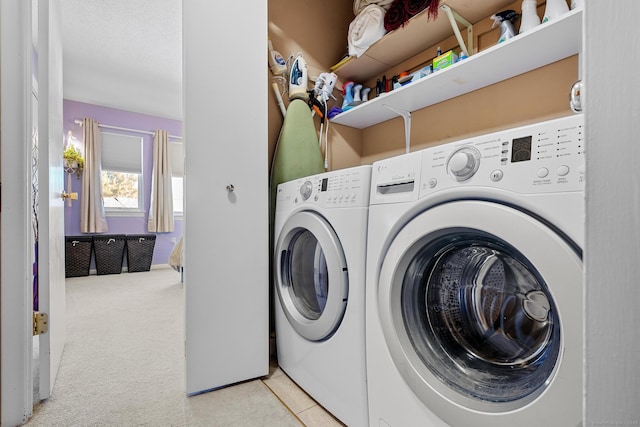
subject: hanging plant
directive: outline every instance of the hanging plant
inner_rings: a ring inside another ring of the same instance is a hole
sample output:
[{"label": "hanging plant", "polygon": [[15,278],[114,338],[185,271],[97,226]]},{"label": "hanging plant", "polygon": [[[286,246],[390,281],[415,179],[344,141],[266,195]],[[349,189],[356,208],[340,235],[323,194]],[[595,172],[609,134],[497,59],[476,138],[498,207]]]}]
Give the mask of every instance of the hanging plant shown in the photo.
[{"label": "hanging plant", "polygon": [[70,145],[64,150],[63,155],[65,172],[70,173],[76,173],[78,180],[82,173],[84,166],[84,159],[78,149],[74,145]]}]

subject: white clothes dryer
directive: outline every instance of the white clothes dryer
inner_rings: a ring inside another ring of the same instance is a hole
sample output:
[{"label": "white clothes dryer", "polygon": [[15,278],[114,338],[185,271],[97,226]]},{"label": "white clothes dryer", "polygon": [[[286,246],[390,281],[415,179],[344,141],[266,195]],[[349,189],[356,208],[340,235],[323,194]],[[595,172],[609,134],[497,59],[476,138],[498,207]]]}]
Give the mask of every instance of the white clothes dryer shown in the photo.
[{"label": "white clothes dryer", "polygon": [[367,365],[370,426],[471,426],[475,427],[580,426],[582,410],[583,276],[582,249],[584,238],[584,151],[583,116],[577,115],[467,139],[373,163],[368,239],[366,316],[367,326]]},{"label": "white clothes dryer", "polygon": [[320,174],[280,184],[277,191],[274,231],[274,284],[276,340],[279,365],[285,373],[321,405],[345,424],[355,427],[368,425],[365,355],[365,272],[367,227],[371,172],[371,165]]}]

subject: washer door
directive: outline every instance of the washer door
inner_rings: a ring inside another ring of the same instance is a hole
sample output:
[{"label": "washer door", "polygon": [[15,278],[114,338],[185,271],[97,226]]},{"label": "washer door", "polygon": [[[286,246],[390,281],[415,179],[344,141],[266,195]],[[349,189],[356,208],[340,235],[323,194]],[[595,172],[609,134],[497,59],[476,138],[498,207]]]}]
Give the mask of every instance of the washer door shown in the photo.
[{"label": "washer door", "polygon": [[329,338],[337,329],[344,315],[348,294],[348,280],[346,260],[339,240],[331,226],[321,216],[304,210],[293,215],[285,224],[276,243],[275,260],[276,287],[280,303],[288,320],[294,329],[303,337],[312,341],[319,341]]},{"label": "washer door", "polygon": [[[582,262],[575,249],[543,223],[520,211],[500,204],[480,201],[458,201],[437,206],[422,213],[408,223],[393,240],[382,264],[378,292],[379,312],[386,342],[396,367],[415,394],[432,410],[449,423],[460,423],[459,412],[466,412],[476,418],[482,412],[497,415],[534,405],[542,395],[555,388],[556,403],[572,392],[580,396],[582,277]],[[562,410],[573,411],[572,404],[564,405]],[[564,380],[555,381],[561,370]]]}]

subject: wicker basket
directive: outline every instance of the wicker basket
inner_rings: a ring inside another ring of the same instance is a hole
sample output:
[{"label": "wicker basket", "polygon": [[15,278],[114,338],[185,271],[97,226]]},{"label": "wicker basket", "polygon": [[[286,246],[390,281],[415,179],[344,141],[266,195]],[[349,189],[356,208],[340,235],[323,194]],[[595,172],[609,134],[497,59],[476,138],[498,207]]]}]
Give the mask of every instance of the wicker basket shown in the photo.
[{"label": "wicker basket", "polygon": [[125,242],[126,236],[124,235],[112,234],[114,235],[97,235],[93,236],[93,241],[97,274],[99,275],[114,274],[120,274],[122,271],[122,266],[124,255]]},{"label": "wicker basket", "polygon": [[65,277],[72,277],[87,276],[89,275],[92,251],[92,244],[93,240],[91,236],[67,236],[65,243]]},{"label": "wicker basket", "polygon": [[136,272],[149,271],[151,267],[152,261],[156,238],[156,236],[152,234],[142,234],[140,235],[127,235],[127,254],[128,272]]}]

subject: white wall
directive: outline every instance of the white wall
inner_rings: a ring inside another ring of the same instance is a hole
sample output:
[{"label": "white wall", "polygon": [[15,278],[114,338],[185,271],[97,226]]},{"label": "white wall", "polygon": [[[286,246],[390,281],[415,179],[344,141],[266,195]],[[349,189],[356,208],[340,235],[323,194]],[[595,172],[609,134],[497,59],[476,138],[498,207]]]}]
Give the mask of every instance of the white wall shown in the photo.
[{"label": "white wall", "polygon": [[637,21],[640,16],[640,3],[636,0],[587,1],[585,13],[585,87],[587,150],[587,180],[586,197],[587,219],[585,260],[586,272],[586,354],[585,425],[640,425],[640,170],[640,52]]}]

